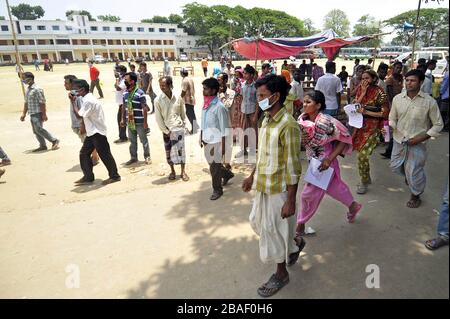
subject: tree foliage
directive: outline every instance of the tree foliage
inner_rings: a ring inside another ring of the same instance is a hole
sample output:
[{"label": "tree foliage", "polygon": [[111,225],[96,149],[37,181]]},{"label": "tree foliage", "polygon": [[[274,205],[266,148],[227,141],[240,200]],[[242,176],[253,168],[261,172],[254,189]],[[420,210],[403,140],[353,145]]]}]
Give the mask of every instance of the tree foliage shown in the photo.
[{"label": "tree foliage", "polygon": [[[376,34],[381,33],[381,21],[378,21],[373,17],[367,14],[361,17],[355,25],[353,31],[353,36],[362,36]],[[361,43],[360,46],[367,47],[380,47],[381,42],[381,38],[376,38],[369,41]]]},{"label": "tree foliage", "polygon": [[304,25],[305,32],[305,36],[310,36],[316,34],[320,32],[320,30],[315,28],[314,25],[313,21],[309,18],[308,18],[303,21]]},{"label": "tree foliage", "polygon": [[11,6],[11,14],[17,18],[19,20],[36,20],[44,16],[45,12],[43,8],[40,6],[31,6],[28,4],[23,3],[16,6]]},{"label": "tree foliage", "polygon": [[89,21],[96,21],[96,20],[91,14],[91,13],[85,10],[78,11],[76,10],[68,10],[70,11],[66,11],[65,15],[69,20],[73,20],[73,18],[71,17],[73,14],[80,15],[84,15],[88,17]]},{"label": "tree foliage", "polygon": [[122,19],[118,16],[110,15],[100,15],[96,17],[101,21],[118,22],[122,21],[120,20]]},{"label": "tree foliage", "polygon": [[339,36],[343,37],[347,37],[349,36],[350,26],[350,22],[345,12],[341,10],[337,9],[333,9],[325,16],[324,21],[324,25],[325,29],[333,29]]},{"label": "tree foliage", "polygon": [[[417,30],[417,36],[416,41],[421,42],[423,46],[449,46],[449,41],[448,24],[449,12],[447,8],[438,8],[436,9],[426,8],[421,10]],[[411,10],[384,21],[385,24],[394,28],[397,36],[393,39],[392,43],[403,45],[412,45],[413,39],[413,30],[404,31],[403,27],[405,22],[412,24],[414,24],[416,20],[417,10]]]},{"label": "tree foliage", "polygon": [[184,27],[187,32],[201,37],[197,44],[208,46],[213,56],[215,50],[230,40],[243,37],[276,37],[305,36],[305,31],[304,26],[302,21],[281,11],[259,8],[247,9],[241,6],[231,7],[224,5],[220,5],[208,6],[194,2],[187,4],[183,7]]}]

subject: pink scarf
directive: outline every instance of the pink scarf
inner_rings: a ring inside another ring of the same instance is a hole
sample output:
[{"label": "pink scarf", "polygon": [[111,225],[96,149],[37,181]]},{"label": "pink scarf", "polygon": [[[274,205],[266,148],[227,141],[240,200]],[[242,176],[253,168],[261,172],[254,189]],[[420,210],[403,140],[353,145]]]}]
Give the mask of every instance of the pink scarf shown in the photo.
[{"label": "pink scarf", "polygon": [[203,108],[204,110],[208,109],[212,102],[215,100],[216,96],[204,96],[204,103]]}]

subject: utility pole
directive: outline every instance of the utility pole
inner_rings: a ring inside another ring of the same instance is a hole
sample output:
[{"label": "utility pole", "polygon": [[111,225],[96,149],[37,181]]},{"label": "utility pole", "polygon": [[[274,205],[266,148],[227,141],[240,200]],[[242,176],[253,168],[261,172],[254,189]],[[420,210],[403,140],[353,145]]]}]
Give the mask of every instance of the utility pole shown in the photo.
[{"label": "utility pole", "polygon": [[23,69],[21,61],[21,58],[19,53],[17,40],[14,25],[8,0],[5,0],[10,21],[12,35],[13,35],[14,46],[15,46],[16,63],[18,67],[20,76],[20,79],[21,89],[25,100],[25,89],[24,85],[22,81]]},{"label": "utility pole", "polygon": [[416,43],[417,29],[419,21],[420,14],[421,2],[423,0],[419,0],[417,13],[416,20],[415,25],[414,23],[413,41],[412,52],[410,66],[411,70],[414,66],[414,59],[415,47]]}]

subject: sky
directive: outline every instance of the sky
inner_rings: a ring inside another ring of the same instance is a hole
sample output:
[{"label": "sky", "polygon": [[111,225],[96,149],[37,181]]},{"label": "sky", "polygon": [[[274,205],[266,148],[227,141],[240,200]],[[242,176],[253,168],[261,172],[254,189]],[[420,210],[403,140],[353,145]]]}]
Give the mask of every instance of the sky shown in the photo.
[{"label": "sky", "polygon": [[[268,0],[229,0],[225,1],[208,0],[197,0],[196,2],[207,5],[225,4],[232,7],[239,5],[247,8],[260,7],[284,11],[303,20],[309,18],[313,21],[315,28],[323,30],[323,18],[331,9],[341,9],[346,13],[353,27],[361,16],[369,14],[380,20],[385,20],[406,11],[417,9],[418,0],[319,0],[315,1],[295,0],[284,0],[280,1]],[[103,0],[59,0],[55,1],[45,0],[10,0],[10,5],[16,5],[20,3],[27,3],[31,5],[41,5],[45,11],[45,15],[42,19],[48,20],[65,19],[65,11],[70,10],[87,10],[95,17],[99,15],[108,14],[120,16],[123,22],[137,22],[145,18],[150,18],[155,15],[167,16],[173,13],[181,15],[182,7],[193,0],[129,0],[125,1]],[[449,0],[440,0],[440,5],[435,1],[430,0],[426,3],[422,0],[422,8],[448,8]],[[0,1],[0,16],[7,16],[5,1]],[[273,5],[278,2],[278,6]],[[318,4],[315,8],[313,4]]]}]

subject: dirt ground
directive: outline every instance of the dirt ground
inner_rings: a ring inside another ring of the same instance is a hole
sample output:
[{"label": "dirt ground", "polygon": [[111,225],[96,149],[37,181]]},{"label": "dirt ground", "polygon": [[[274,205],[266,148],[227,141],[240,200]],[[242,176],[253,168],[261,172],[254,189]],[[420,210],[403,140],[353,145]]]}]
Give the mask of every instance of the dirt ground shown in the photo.
[{"label": "dirt ground", "polygon": [[[46,91],[49,121],[44,126],[62,142],[60,150],[34,154],[28,152],[38,146],[27,117],[24,123],[19,121],[23,103],[18,79],[13,67],[0,67],[0,125],[2,132],[0,144],[13,161],[0,181],[0,298],[259,298],[255,289],[275,271],[274,265],[263,265],[259,258],[258,239],[247,222],[253,195],[241,192],[240,185],[250,168],[244,165],[233,165],[236,176],[222,198],[215,202],[210,202],[211,180],[198,142],[198,135],[187,137],[187,171],[191,178],[189,182],[167,180],[168,169],[161,134],[152,115],[150,119],[150,146],[153,164],[148,166],[141,163],[129,169],[121,165],[129,159],[128,144],[112,144],[118,136],[113,81],[113,64],[99,65],[105,98],[103,104],[108,126],[108,138],[123,181],[104,187],[99,183],[108,176],[102,163],[95,168],[96,182],[91,186],[74,187],[73,182],[82,176],[77,156],[81,143],[70,127],[69,106],[63,84],[64,74],[74,74],[80,78],[89,78],[88,68],[86,64],[55,65],[55,72],[35,72],[37,84]],[[380,158],[381,147],[377,148],[371,160],[373,183],[367,195],[355,197],[365,205],[355,224],[349,225],[345,219],[346,208],[326,197],[317,214],[308,225],[318,232],[310,237],[298,263],[290,269],[290,283],[273,298],[449,298],[449,252],[447,247],[432,253],[423,246],[423,242],[435,235],[439,208],[445,184],[448,178],[448,132],[428,144],[429,155],[427,165],[428,183],[421,208],[414,210],[405,207],[409,191],[401,177],[391,174],[387,161]],[[358,181],[356,155],[341,160],[343,177],[354,190]],[[366,288],[366,266],[376,264],[380,270],[380,288],[372,289]],[[196,112],[200,117],[201,86],[202,76],[200,64],[195,62]],[[162,63],[150,64],[150,71],[156,76],[162,69]],[[175,94],[180,94],[181,78],[174,77]],[[143,161],[142,148],[139,144],[139,159]],[[351,70],[352,62],[346,60],[347,69]],[[34,71],[34,66],[26,66],[25,71]],[[156,93],[161,92],[155,80]],[[338,71],[343,64],[338,60]]]}]

